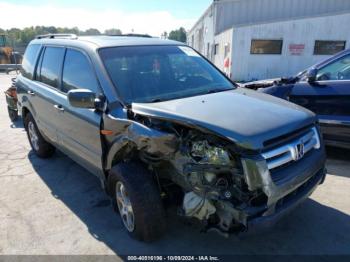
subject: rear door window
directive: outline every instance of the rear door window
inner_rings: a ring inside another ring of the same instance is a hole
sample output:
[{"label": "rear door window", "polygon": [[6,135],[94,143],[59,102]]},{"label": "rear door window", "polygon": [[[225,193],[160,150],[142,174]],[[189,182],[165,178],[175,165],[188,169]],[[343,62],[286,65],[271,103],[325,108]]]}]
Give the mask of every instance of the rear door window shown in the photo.
[{"label": "rear door window", "polygon": [[36,63],[37,58],[39,50],[40,50],[40,45],[36,44],[33,44],[28,46],[25,52],[22,63],[22,67],[21,72],[24,77],[31,79],[33,79],[33,74]]},{"label": "rear door window", "polygon": [[63,80],[62,91],[66,93],[67,92],[73,89],[88,89],[94,93],[98,93],[98,83],[93,69],[87,57],[82,52],[72,49],[68,49],[66,55],[63,70]]},{"label": "rear door window", "polygon": [[65,49],[60,47],[46,47],[44,55],[42,61],[40,73],[39,80],[40,81],[46,84],[55,88],[59,88],[59,83],[61,68],[63,60]]}]

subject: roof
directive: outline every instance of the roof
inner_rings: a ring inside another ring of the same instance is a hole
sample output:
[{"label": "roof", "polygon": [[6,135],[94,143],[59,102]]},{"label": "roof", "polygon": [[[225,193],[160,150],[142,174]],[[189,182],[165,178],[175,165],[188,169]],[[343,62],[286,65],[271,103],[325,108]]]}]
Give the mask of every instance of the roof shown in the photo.
[{"label": "roof", "polygon": [[157,38],[144,37],[124,36],[112,36],[102,35],[100,36],[81,36],[74,38],[56,37],[58,38],[46,38],[36,39],[31,42],[33,44],[37,43],[44,44],[66,45],[75,46],[79,46],[83,45],[98,48],[108,47],[125,46],[163,45],[186,45],[180,42],[169,40],[165,40]]},{"label": "roof", "polygon": [[191,29],[190,32],[198,26],[200,26],[200,22],[208,15],[208,11],[212,8],[215,19],[214,23],[216,35],[230,28],[245,25],[271,22],[276,21],[282,21],[293,20],[312,17],[327,16],[346,13],[350,13],[350,0],[215,0],[207,10],[195,24],[194,28]]},{"label": "roof", "polygon": [[204,20],[207,15],[211,14],[213,14],[209,12],[212,12],[213,7],[214,3],[213,3],[211,4],[210,4],[208,8],[205,11],[195,23],[191,28],[192,29],[188,30],[188,33],[190,33],[194,30],[195,30],[199,23],[200,23]]}]

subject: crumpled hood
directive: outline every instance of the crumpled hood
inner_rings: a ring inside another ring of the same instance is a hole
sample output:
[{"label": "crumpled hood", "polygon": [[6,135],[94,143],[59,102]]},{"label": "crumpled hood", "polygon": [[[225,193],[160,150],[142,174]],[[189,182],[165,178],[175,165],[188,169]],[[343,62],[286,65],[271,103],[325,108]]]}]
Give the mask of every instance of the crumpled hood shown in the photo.
[{"label": "crumpled hood", "polygon": [[198,126],[225,137],[242,147],[255,150],[262,149],[265,141],[287,134],[315,122],[317,117],[308,110],[284,100],[243,88],[238,88],[234,90],[205,95],[186,98],[156,103],[136,103],[132,104],[132,112],[139,114],[179,122],[194,126]]}]

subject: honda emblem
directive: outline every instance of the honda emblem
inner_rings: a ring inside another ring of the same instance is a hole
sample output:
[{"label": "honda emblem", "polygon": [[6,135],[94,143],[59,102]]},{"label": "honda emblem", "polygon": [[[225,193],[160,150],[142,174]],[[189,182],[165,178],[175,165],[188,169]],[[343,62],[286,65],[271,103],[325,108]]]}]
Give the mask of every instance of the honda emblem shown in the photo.
[{"label": "honda emblem", "polygon": [[295,159],[293,160],[297,161],[304,157],[305,153],[305,146],[303,142],[300,142],[302,143],[297,144],[294,149],[295,151]]}]

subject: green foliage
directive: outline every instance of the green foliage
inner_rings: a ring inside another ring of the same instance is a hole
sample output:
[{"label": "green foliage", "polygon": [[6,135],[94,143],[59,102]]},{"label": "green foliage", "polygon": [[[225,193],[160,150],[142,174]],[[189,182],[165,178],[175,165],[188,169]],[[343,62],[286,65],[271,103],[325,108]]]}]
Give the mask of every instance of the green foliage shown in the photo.
[{"label": "green foliage", "polygon": [[109,29],[105,30],[104,34],[109,35],[121,35],[122,33],[123,32],[119,29],[111,28],[113,29]]},{"label": "green foliage", "polygon": [[99,30],[93,28],[89,28],[91,29],[88,29],[84,32],[80,32],[81,35],[99,35],[101,34]]},{"label": "green foliage", "polygon": [[[10,45],[15,46],[22,46],[26,45],[38,35],[52,34],[57,33],[69,33],[79,35],[100,35],[101,33],[100,31],[94,28],[87,29],[86,31],[80,31],[78,27],[68,28],[66,27],[42,26],[28,27],[23,29],[13,28],[6,30],[0,28],[0,34],[6,34]],[[121,34],[121,30],[112,28],[105,31],[105,34]]]},{"label": "green foliage", "polygon": [[187,37],[186,30],[182,27],[177,30],[174,30],[169,33],[168,39],[179,41],[185,43],[186,43]]}]

